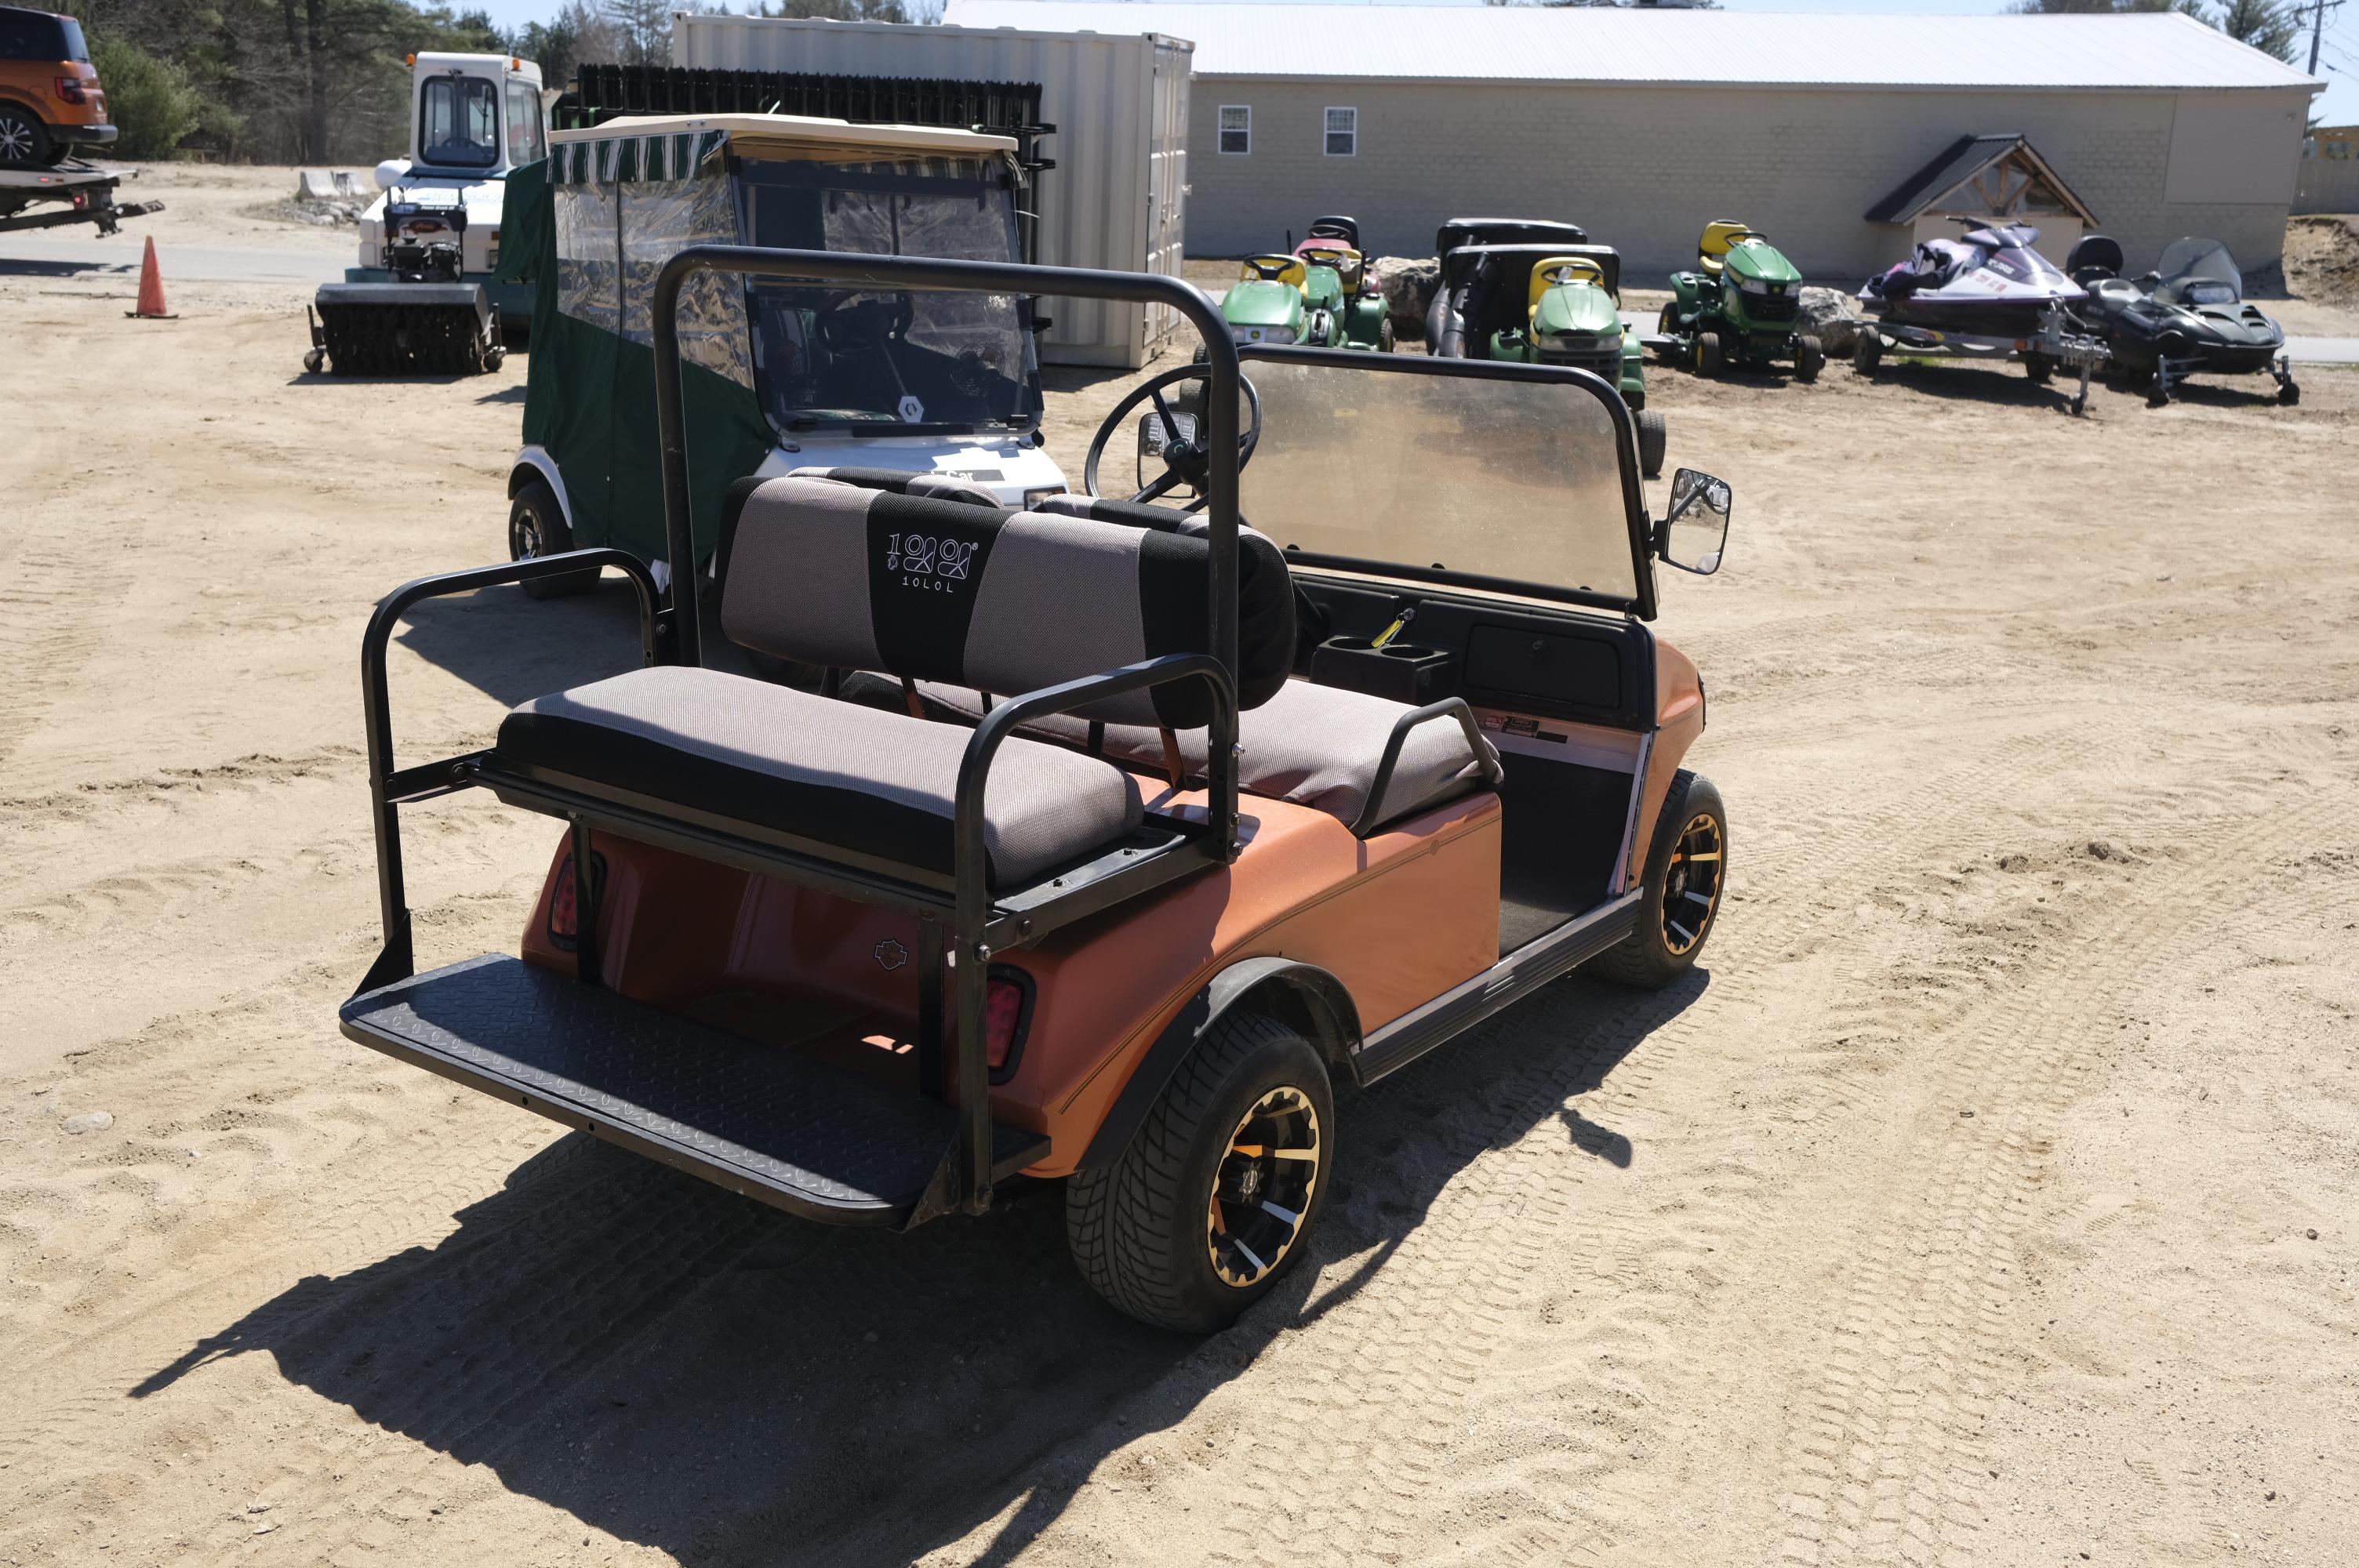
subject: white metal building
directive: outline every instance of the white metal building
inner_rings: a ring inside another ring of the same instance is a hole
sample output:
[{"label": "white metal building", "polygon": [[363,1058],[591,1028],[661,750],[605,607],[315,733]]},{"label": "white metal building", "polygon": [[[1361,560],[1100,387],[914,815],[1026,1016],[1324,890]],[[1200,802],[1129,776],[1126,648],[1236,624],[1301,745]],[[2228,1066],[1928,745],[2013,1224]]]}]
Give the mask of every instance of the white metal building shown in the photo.
[{"label": "white metal building", "polygon": [[2021,142],[2139,266],[2184,232],[2221,237],[2249,269],[2279,256],[2309,101],[2323,84],[2185,16],[1813,15],[1640,9],[948,0],[948,18],[963,27],[1153,32],[1194,40],[1186,244],[1200,255],[1271,249],[1319,213],[1351,213],[1378,252],[1429,254],[1439,222],[1456,214],[1567,219],[1623,251],[1634,278],[1687,263],[1706,221],[1733,218],[1761,227],[1812,277],[1854,279],[1903,254],[1924,212],[1951,211],[1970,193],[1909,189],[1965,137]]},{"label": "white metal building", "polygon": [[[1042,88],[1041,114],[1057,129],[1044,148],[1056,166],[1040,180],[1039,259],[1043,264],[1178,274],[1181,263],[1190,45],[1132,27],[1092,35],[750,17],[721,14],[674,14],[672,64],[679,67],[1030,82]],[[1101,301],[1059,300],[1046,308],[1055,324],[1043,339],[1042,356],[1050,362],[1137,367],[1179,324],[1170,310]]]}]

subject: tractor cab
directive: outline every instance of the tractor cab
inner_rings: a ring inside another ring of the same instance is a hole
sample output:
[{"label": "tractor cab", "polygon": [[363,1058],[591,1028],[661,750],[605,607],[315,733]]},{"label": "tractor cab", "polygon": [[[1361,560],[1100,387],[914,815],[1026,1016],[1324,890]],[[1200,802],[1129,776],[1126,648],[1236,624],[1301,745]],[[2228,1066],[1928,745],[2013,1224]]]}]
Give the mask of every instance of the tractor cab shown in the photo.
[{"label": "tractor cab", "polygon": [[[1380,1080],[1578,966],[1617,983],[1660,988],[1690,974],[1722,910],[1729,831],[1717,792],[1681,765],[1707,717],[1696,666],[1655,633],[1658,564],[1708,574],[1722,561],[1731,503],[1724,481],[1682,470],[1662,519],[1647,514],[1629,411],[1603,381],[1565,368],[1234,345],[1209,300],[1169,276],[733,246],[692,246],[667,259],[649,287],[671,594],[629,553],[595,549],[413,581],[377,606],[361,650],[385,943],[341,1020],[347,1038],[814,1221],[899,1227],[990,1209],[1019,1185],[1061,1201],[1077,1274],[1125,1313],[1173,1330],[1221,1328],[1301,1263],[1351,1152],[1336,1142],[1335,1087]],[[1142,383],[1108,414],[1091,448],[1089,492],[1009,507],[981,486],[872,466],[733,484],[708,576],[690,507],[693,403],[684,380],[703,286],[754,280],[834,295],[987,299],[1044,293],[1169,306],[1201,336],[1207,358]],[[396,768],[386,647],[420,600],[599,568],[621,571],[640,607],[644,666],[519,701],[476,750]],[[407,806],[473,789],[560,825],[517,952],[417,960],[451,934],[410,921],[398,830]],[[1168,478],[1132,494],[1097,494],[1098,456],[1132,414],[1186,382],[1201,387],[1202,438],[1168,443]],[[721,639],[787,664],[787,680],[733,673],[705,654]],[[1162,504],[1183,479],[1203,493],[1201,511]]]},{"label": "tractor cab", "polygon": [[384,194],[363,213],[359,226],[359,265],[346,270],[347,283],[392,281],[384,250],[402,236],[387,222],[387,206],[458,208],[462,274],[490,287],[495,312],[518,324],[530,311],[530,291],[491,286],[497,263],[506,177],[513,169],[540,160],[547,153],[540,67],[530,61],[506,56],[427,52],[408,57],[412,74],[410,134],[404,156],[377,165],[376,179]]}]

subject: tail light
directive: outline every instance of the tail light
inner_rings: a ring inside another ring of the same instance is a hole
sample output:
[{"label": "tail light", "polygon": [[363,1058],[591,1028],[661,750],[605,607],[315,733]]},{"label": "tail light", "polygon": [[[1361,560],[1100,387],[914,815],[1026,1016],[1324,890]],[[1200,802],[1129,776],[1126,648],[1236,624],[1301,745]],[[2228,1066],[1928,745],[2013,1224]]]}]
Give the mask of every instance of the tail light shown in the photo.
[{"label": "tail light", "polygon": [[995,1076],[1002,1075],[1014,1060],[1027,1030],[1033,997],[1032,982],[1027,971],[1010,967],[995,967],[987,979],[984,1012],[987,1062]]},{"label": "tail light", "polygon": [[[580,902],[574,859],[570,851],[560,863],[550,898],[548,934],[552,944],[562,951],[574,951],[579,947]],[[605,872],[604,858],[593,854],[593,877],[602,887]]]},{"label": "tail light", "polygon": [[91,102],[91,95],[95,94],[99,85],[97,80],[74,77],[59,77],[55,81],[57,97],[63,103],[80,105]]}]

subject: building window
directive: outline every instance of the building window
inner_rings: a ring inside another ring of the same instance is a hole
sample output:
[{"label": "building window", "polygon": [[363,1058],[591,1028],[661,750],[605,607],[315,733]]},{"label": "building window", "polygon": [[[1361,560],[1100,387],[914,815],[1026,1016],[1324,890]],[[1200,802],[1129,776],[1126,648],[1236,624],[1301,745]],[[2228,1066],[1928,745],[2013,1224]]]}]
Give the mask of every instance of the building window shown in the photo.
[{"label": "building window", "polygon": [[1243,105],[1221,105],[1218,110],[1218,153],[1224,155],[1246,155],[1250,153],[1251,131],[1251,107]]},{"label": "building window", "polygon": [[1324,152],[1328,157],[1353,157],[1356,153],[1357,110],[1353,107],[1328,107],[1325,111]]}]

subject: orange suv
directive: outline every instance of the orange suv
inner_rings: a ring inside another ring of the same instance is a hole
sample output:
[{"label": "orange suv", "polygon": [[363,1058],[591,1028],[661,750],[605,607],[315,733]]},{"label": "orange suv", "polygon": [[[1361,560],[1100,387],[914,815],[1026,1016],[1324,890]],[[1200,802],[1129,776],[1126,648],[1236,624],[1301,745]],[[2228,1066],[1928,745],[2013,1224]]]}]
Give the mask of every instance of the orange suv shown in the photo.
[{"label": "orange suv", "polygon": [[71,146],[105,146],[116,139],[116,128],[107,120],[105,101],[80,26],[71,16],[0,5],[0,166],[53,165]]}]

